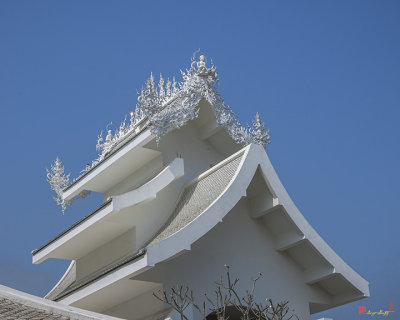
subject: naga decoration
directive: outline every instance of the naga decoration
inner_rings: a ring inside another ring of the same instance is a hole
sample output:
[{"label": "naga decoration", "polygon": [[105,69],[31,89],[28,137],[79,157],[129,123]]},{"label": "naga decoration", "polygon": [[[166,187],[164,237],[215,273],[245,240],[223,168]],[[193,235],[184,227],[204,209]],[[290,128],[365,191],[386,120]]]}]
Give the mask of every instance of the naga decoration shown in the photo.
[{"label": "naga decoration", "polygon": [[[146,119],[151,132],[156,138],[157,145],[162,136],[171,130],[180,128],[189,121],[198,117],[199,109],[198,104],[203,98],[214,108],[217,123],[227,130],[232,139],[238,144],[245,145],[252,143],[259,144],[266,148],[270,141],[269,130],[265,131],[264,125],[258,113],[256,115],[251,126],[243,127],[237,117],[218,92],[214,84],[220,81],[215,67],[211,60],[211,68],[207,67],[205,55],[200,55],[198,62],[195,55],[201,51],[197,50],[192,56],[190,70],[181,71],[183,81],[178,84],[174,78],[166,80],[161,76],[157,87],[152,73],[139,94],[135,111],[130,113],[130,120],[127,124],[127,116],[113,135],[112,130],[108,130],[104,141],[102,131],[98,137],[96,149],[99,153],[98,157],[85,167],[81,175],[88,171],[99,163],[109,154],[129,135],[137,130],[139,124]],[[58,157],[51,168],[51,172],[47,169],[47,180],[56,194],[54,198],[63,211],[76,199],[86,197],[89,192],[84,192],[72,200],[66,201],[62,199],[62,192],[69,184],[69,174],[65,175]]]}]

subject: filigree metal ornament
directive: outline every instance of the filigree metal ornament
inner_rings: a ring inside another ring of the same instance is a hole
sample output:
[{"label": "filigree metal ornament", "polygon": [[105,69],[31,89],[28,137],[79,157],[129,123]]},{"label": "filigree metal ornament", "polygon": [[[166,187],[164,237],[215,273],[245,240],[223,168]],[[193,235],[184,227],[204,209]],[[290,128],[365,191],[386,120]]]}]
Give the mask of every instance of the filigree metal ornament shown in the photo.
[{"label": "filigree metal ornament", "polygon": [[152,74],[138,97],[138,102],[137,107],[149,119],[151,132],[156,136],[157,144],[163,135],[171,129],[176,129],[182,127],[188,121],[197,118],[199,110],[198,106],[201,99],[203,98],[211,104],[214,109],[217,119],[217,123],[226,129],[235,142],[244,145],[251,143],[262,144],[265,148],[270,142],[269,131],[265,132],[263,123],[258,113],[254,122],[258,127],[246,128],[242,126],[229,106],[225,104],[224,100],[216,90],[215,83],[220,81],[215,66],[211,61],[211,68],[207,68],[205,56],[200,54],[199,61],[196,61],[196,51],[191,60],[191,68],[185,72],[181,71],[183,82],[179,84],[179,90],[169,96],[164,95],[165,91],[163,87],[164,79],[160,76],[159,90],[157,91]]},{"label": "filigree metal ornament", "polygon": [[61,206],[62,210],[62,213],[64,213],[66,209],[67,205],[71,205],[75,201],[80,198],[85,198],[92,192],[85,190],[80,193],[75,197],[70,200],[63,199],[62,194],[63,189],[69,185],[69,180],[70,174],[64,174],[64,168],[62,165],[61,160],[57,157],[55,161],[51,166],[50,170],[46,169],[47,175],[47,181],[50,185],[51,189],[55,192],[56,196],[53,197],[57,204]]},{"label": "filigree metal ornament", "polygon": [[[258,113],[256,115],[251,126],[243,127],[237,117],[218,92],[215,86],[219,81],[215,66],[211,60],[211,67],[207,67],[205,55],[200,55],[197,61],[196,56],[199,50],[193,54],[189,70],[181,71],[182,81],[178,84],[174,78],[166,80],[161,76],[157,87],[152,73],[138,95],[138,100],[135,110],[130,113],[130,122],[127,124],[127,116],[113,135],[112,130],[108,130],[104,141],[102,131],[97,140],[96,149],[99,153],[98,157],[89,164],[81,171],[81,175],[90,170],[104,159],[126,137],[137,129],[138,124],[146,119],[152,134],[155,134],[157,145],[160,141],[161,137],[171,130],[181,128],[189,121],[198,117],[199,109],[199,103],[203,98],[214,108],[217,123],[225,129],[236,143],[246,145],[253,143],[262,145],[265,149],[270,142],[269,130],[265,131],[263,123]],[[57,157],[52,173],[47,170],[47,179],[56,194],[55,200],[64,212],[67,204],[71,204],[76,198],[66,202],[61,197],[62,192],[69,184],[69,174],[65,176],[61,163]],[[83,197],[88,194],[84,193],[77,197]]]}]

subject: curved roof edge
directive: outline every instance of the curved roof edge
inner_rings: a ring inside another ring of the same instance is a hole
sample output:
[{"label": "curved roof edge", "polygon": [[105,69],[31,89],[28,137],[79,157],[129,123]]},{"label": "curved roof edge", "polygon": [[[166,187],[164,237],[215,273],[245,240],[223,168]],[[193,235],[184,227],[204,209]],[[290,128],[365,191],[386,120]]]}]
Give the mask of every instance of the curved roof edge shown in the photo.
[{"label": "curved roof edge", "polygon": [[[128,274],[138,274],[159,263],[174,257],[187,250],[191,249],[192,244],[201,238],[224,218],[243,197],[247,196],[247,190],[256,173],[261,173],[274,199],[272,208],[264,212],[264,215],[280,209],[301,234],[300,238],[278,239],[277,251],[284,251],[291,248],[297,248],[296,244],[305,242],[317,253],[320,260],[329,265],[328,269],[306,270],[311,272],[305,274],[304,284],[321,283],[326,280],[331,281],[330,276],[335,276],[334,280],[344,281],[347,288],[353,288],[348,292],[332,293],[332,298],[329,305],[321,305],[320,311],[369,296],[368,282],[358,274],[340,258],[309,224],[294,204],[280,181],[264,149],[260,146],[251,144],[236,153],[241,155],[240,161],[229,183],[213,202],[194,219],[161,241],[149,244],[142,253],[145,257],[144,263],[136,264],[130,260],[117,267],[118,271],[122,266],[124,277]],[[98,291],[114,282],[116,278],[110,279],[105,276],[116,271],[116,267],[102,273],[94,279],[68,291],[56,299],[65,303],[78,300],[90,292]],[[83,287],[87,288],[86,292],[76,293]],[[99,287],[97,281],[101,279],[103,283]],[[236,155],[233,155],[222,162],[224,163]],[[70,297],[64,301],[65,296]],[[118,280],[122,277],[118,275]]]},{"label": "curved roof edge", "polygon": [[53,249],[49,248],[43,255],[37,254],[41,251],[49,247],[58,240],[62,242],[59,245],[59,246],[70,240],[80,232],[77,232],[73,235],[69,234],[84,223],[88,224],[82,228],[81,232],[87,228],[93,226],[99,219],[95,220],[97,215],[105,208],[111,205],[106,215],[112,213],[141,202],[154,199],[158,193],[169,185],[174,181],[184,175],[184,160],[180,158],[175,158],[171,163],[164,167],[152,178],[147,182],[136,188],[123,194],[113,196],[85,217],[78,221],[42,246],[32,251],[33,258],[33,263],[40,263],[49,257],[50,253],[57,249],[57,245]]},{"label": "curved roof edge", "polygon": [[55,297],[63,291],[76,280],[76,261],[74,260],[73,259],[65,272],[61,278],[45,296],[44,298],[51,300],[54,300]]},{"label": "curved roof edge", "polygon": [[112,196],[113,207],[114,211],[120,211],[120,210],[147,200],[154,199],[158,193],[169,185],[174,181],[178,179],[184,175],[184,160],[180,158],[175,158],[171,163],[163,168],[157,175],[147,182],[140,186],[134,189],[119,195]]},{"label": "curved roof edge", "polygon": [[[278,177],[263,147],[253,144],[244,147],[245,153],[233,178],[224,191],[220,196],[194,220],[164,240],[151,245],[147,248],[148,262],[151,266],[170,258],[185,250],[190,250],[192,244],[203,236],[227,215],[239,201],[243,197],[247,195],[246,191],[252,180],[258,168],[260,168],[265,181],[272,193],[278,200],[273,208],[276,207],[283,208],[290,219],[303,235],[301,240],[307,240],[326,262],[333,267],[328,275],[341,275],[350,286],[356,289],[360,293],[338,300],[333,300],[333,305],[338,305],[365,297],[369,297],[369,283],[344,262],[310,225],[295,205],[288,194]],[[314,283],[321,280],[307,282],[305,283]],[[327,277],[321,277],[322,280]]]}]

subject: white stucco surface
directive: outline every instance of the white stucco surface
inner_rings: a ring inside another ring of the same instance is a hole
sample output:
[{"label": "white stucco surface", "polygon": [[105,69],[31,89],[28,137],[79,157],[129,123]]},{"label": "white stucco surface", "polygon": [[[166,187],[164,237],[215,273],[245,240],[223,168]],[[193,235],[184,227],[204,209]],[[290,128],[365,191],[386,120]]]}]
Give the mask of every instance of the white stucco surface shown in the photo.
[{"label": "white stucco surface", "polygon": [[154,199],[159,191],[163,189],[175,180],[179,178],[184,175],[184,164],[183,159],[176,158],[178,159],[173,160],[170,165],[163,170],[155,177],[151,180],[140,187],[126,193],[118,195],[112,196],[113,207],[114,211],[119,211],[124,208],[128,207],[147,200]]}]

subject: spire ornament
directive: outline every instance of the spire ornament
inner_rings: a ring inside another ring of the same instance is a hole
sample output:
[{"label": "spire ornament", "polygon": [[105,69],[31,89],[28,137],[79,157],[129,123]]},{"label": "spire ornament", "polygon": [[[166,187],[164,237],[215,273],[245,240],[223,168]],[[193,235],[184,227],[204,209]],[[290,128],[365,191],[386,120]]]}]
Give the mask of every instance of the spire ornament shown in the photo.
[{"label": "spire ornament", "polygon": [[53,165],[51,165],[51,169],[49,171],[46,167],[47,177],[47,181],[50,185],[51,189],[55,192],[56,196],[52,198],[56,201],[57,205],[60,205],[63,213],[65,212],[67,203],[65,201],[62,197],[62,190],[69,185],[69,180],[70,174],[65,175],[64,171],[64,167],[62,165],[61,160],[57,157]]},{"label": "spire ornament", "polygon": [[252,123],[252,128],[249,128],[249,131],[252,137],[252,139],[251,139],[254,143],[262,145],[263,145],[265,149],[270,142],[270,139],[269,130],[265,131],[265,127],[258,112],[257,112],[254,119]]},{"label": "spire ornament", "polygon": [[46,173],[47,181],[50,185],[51,189],[55,192],[56,196],[52,198],[56,201],[57,205],[61,206],[62,211],[63,215],[68,205],[71,205],[75,201],[80,198],[84,198],[88,196],[91,192],[86,190],[84,190],[76,196],[70,200],[63,199],[62,195],[63,191],[70,183],[69,179],[70,177],[70,173],[65,175],[64,171],[64,167],[62,165],[61,160],[57,157],[53,165],[51,165],[51,169],[49,171],[46,167]]}]

